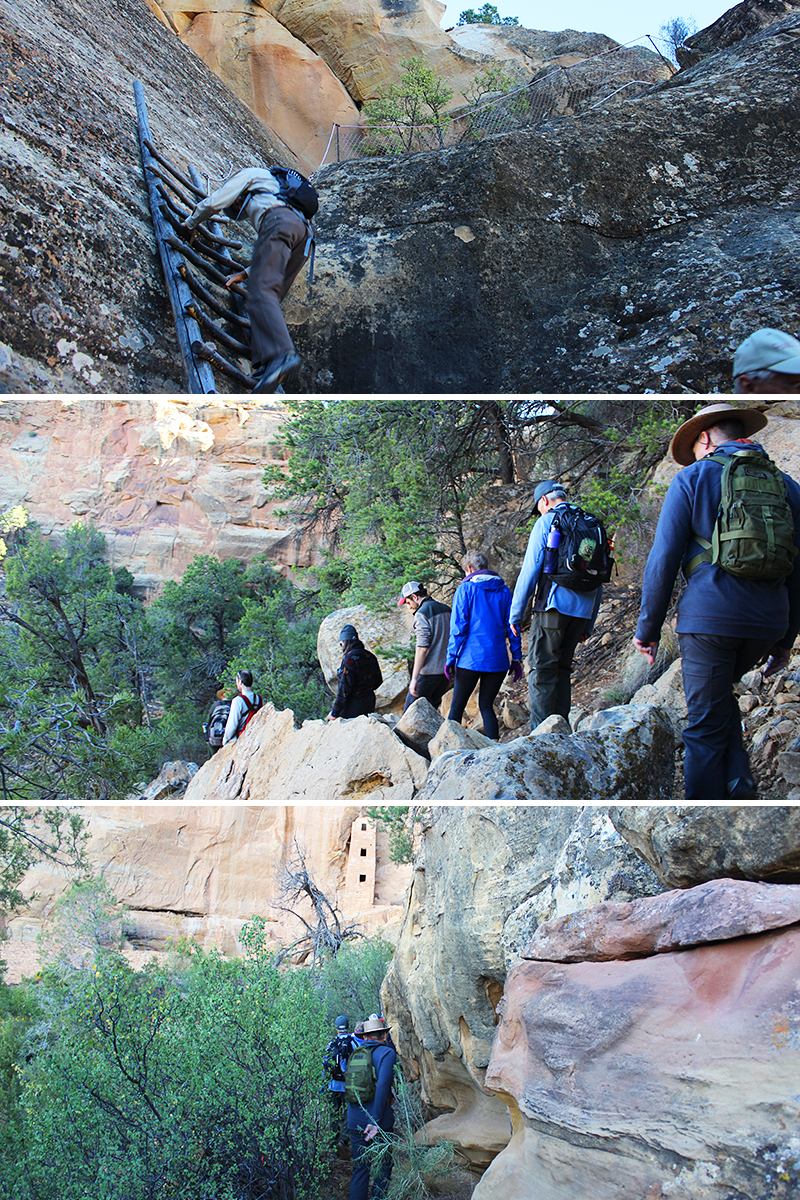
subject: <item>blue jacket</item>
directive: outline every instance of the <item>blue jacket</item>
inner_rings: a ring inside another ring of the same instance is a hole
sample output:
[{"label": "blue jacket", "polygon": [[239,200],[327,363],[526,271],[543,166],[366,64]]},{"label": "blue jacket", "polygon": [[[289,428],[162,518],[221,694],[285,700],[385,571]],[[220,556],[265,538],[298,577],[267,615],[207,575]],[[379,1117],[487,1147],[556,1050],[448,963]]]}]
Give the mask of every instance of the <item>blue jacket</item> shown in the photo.
[{"label": "blue jacket", "polygon": [[[770,638],[784,648],[791,648],[800,629],[800,567],[796,558],[793,572],[786,581],[765,582],[742,580],[710,563],[702,563],[694,570],[678,603],[677,633],[702,633],[722,636]],[[645,643],[657,641],[669,607],[672,589],[679,570],[704,548],[694,539],[696,533],[710,543],[720,502],[722,466],[705,457],[679,471],[669,486],[659,518],[654,541],[645,569],[641,612],[635,636]],[[800,551],[800,486],[784,473],[788,496],[795,523],[795,543]],[[743,442],[729,442],[715,449],[715,453],[731,454],[743,448]],[[745,448],[765,452],[759,444],[745,441]]]},{"label": "blue jacket", "polygon": [[[535,594],[541,575],[546,542],[554,517],[554,512],[550,511],[536,521],[530,535],[523,562],[514,590],[510,618],[511,624],[518,628],[524,616],[529,598]],[[602,596],[602,586],[590,592],[581,592],[551,583],[544,605],[545,610],[555,609],[564,615],[589,619],[588,633],[595,623]]]},{"label": "blue jacket", "polygon": [[446,662],[470,670],[485,672],[507,670],[509,666],[509,653],[506,642],[510,643],[511,659],[521,659],[521,638],[511,632],[509,621],[511,592],[502,579],[493,572],[479,571],[467,576],[456,590],[451,618]]},{"label": "blue jacket", "polygon": [[383,1043],[370,1041],[368,1037],[364,1044],[372,1048],[373,1064],[376,1074],[376,1084],[374,1098],[363,1105],[348,1103],[347,1123],[349,1129],[364,1129],[369,1124],[375,1124],[387,1131],[392,1129],[394,1124],[394,1114],[391,1104],[393,1070],[397,1055],[393,1048]]}]

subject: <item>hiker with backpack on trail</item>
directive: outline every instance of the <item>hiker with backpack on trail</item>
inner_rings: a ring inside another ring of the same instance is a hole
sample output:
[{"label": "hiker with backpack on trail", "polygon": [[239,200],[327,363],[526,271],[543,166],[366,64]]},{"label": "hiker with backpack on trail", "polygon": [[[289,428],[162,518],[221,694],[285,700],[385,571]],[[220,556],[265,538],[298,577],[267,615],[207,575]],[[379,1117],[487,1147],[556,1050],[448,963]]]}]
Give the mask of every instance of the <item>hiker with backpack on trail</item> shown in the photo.
[{"label": "hiker with backpack on trail", "polygon": [[226,287],[247,280],[247,309],[250,320],[252,372],[255,383],[253,393],[274,393],[285,378],[299,367],[302,359],[296,352],[281,309],[281,303],[312,250],[314,242],[312,219],[318,210],[318,195],[309,181],[296,170],[276,166],[240,169],[211,195],[200,201],[182,226],[191,244],[198,224],[224,211],[231,220],[247,219],[258,234],[249,268],[226,278]]},{"label": "hiker with backpack on trail", "polygon": [[216,697],[209,713],[208,720],[203,726],[203,731],[210,748],[212,754],[223,745],[226,726],[231,706],[231,701],[225,698],[225,688],[220,688],[216,693]]},{"label": "hiker with backpack on trail", "polygon": [[253,714],[261,708],[263,703],[261,697],[255,694],[252,687],[253,679],[251,672],[247,670],[241,670],[236,677],[236,684],[239,694],[232,702],[225,730],[223,744],[226,745],[235,740],[243,733]]},{"label": "hiker with backpack on trail", "polygon": [[528,655],[529,668],[528,683],[531,732],[550,715],[558,714],[568,721],[571,704],[571,671],[577,645],[588,637],[594,627],[602,597],[602,585],[610,579],[613,566],[610,542],[601,520],[570,502],[564,485],[554,480],[544,480],[534,490],[534,507],[539,516],[530,534],[521,570],[514,589],[510,619],[512,627],[518,634],[529,598],[533,596]]},{"label": "hiker with backpack on trail", "polygon": [[[369,1200],[370,1159],[364,1157],[368,1145],[379,1135],[379,1131],[390,1132],[394,1126],[394,1114],[392,1106],[392,1086],[396,1052],[387,1042],[388,1030],[382,1018],[371,1018],[364,1023],[365,1042],[351,1054],[346,1072],[345,1095],[347,1102],[347,1123],[352,1145],[353,1168],[350,1185],[349,1200]],[[392,1155],[389,1149],[382,1158],[372,1186],[371,1200],[380,1200],[385,1194],[392,1172]]]},{"label": "hiker with backpack on trail", "polygon": [[337,674],[338,686],[335,700],[327,720],[345,719],[374,712],[376,708],[376,691],[384,681],[376,656],[363,645],[354,626],[348,624],[343,627],[338,638],[343,656]]},{"label": "hiker with backpack on trail", "polygon": [[487,556],[480,550],[469,550],[462,559],[462,567],[466,575],[455,591],[446,656],[445,674],[454,684],[448,720],[461,722],[466,705],[478,685],[478,703],[485,735],[495,741],[499,740],[499,725],[494,709],[494,702],[507,675],[511,674],[515,682],[522,678],[521,641],[509,627],[510,589],[496,572],[489,570]]},{"label": "hiker with backpack on trail", "polygon": [[773,463],[751,435],[764,428],[768,420],[760,411],[719,403],[706,406],[679,427],[669,446],[673,459],[682,466],[667,490],[644,575],[641,611],[633,643],[652,665],[679,569],[687,580],[676,611],[688,721],[683,736],[685,749],[684,770],[687,800],[753,799],[758,795],[742,737],[741,715],[733,687],[754,665],[766,662],[765,677],[786,668],[800,627],[800,572],[796,557],[800,547],[800,485]]},{"label": "hiker with backpack on trail", "polygon": [[349,1019],[345,1014],[336,1018],[334,1024],[335,1036],[328,1044],[323,1059],[323,1068],[329,1078],[328,1091],[332,1107],[332,1124],[336,1142],[337,1151],[341,1152],[346,1136],[346,1116],[345,1081],[347,1064],[350,1056],[360,1043],[349,1031]]}]

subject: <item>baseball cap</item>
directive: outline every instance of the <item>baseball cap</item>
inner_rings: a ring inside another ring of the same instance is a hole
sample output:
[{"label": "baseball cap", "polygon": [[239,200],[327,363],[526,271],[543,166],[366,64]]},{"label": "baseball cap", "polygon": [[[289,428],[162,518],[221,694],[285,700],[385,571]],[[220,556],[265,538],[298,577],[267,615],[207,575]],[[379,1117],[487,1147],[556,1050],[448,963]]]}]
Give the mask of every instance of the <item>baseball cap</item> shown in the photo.
[{"label": "baseball cap", "polygon": [[397,602],[398,606],[400,606],[404,604],[408,597],[417,594],[420,590],[422,585],[416,581],[409,581],[402,586],[400,597]]},{"label": "baseball cap", "polygon": [[534,507],[538,504],[541,499],[552,491],[558,488],[562,488],[561,484],[552,480],[545,480],[538,484],[534,492]]},{"label": "baseball cap", "polygon": [[733,373],[734,379],[742,374],[763,370],[769,370],[789,374],[800,374],[800,341],[788,333],[770,328],[764,328],[750,335],[737,349],[734,356]]}]

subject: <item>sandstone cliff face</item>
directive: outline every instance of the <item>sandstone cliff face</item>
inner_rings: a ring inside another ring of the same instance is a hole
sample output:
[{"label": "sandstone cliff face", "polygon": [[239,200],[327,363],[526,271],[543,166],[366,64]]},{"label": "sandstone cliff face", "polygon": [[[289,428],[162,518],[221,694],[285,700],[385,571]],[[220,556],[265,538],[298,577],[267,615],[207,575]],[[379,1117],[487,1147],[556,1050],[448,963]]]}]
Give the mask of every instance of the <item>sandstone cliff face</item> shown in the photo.
[{"label": "sandstone cliff face", "polygon": [[0,199],[3,236],[0,275],[5,320],[0,347],[0,382],[9,392],[170,393],[185,391],[142,175],[132,83],[141,79],[147,101],[153,138],[172,161],[183,168],[190,161],[221,177],[230,161],[250,165],[288,155],[240,101],[142,3],[95,0],[21,0],[12,4],[3,1],[1,41],[4,81],[4,120],[0,138],[5,166],[14,177]]},{"label": "sandstone cliff face", "polygon": [[[653,820],[647,807],[618,811],[615,821],[631,844],[618,836],[603,808],[432,808],[414,871],[398,948],[384,988],[385,1005],[428,1098],[448,1111],[428,1124],[429,1137],[452,1137],[478,1167],[493,1159],[474,1195],[489,1200],[639,1200],[643,1197],[718,1200],[739,1194],[772,1200],[793,1195],[800,1179],[795,1113],[800,1025],[796,999],[800,898],[796,864],[790,886],[740,882],[723,878],[731,857],[721,851],[749,838],[759,847],[748,861],[767,872],[787,857],[780,810],[738,808],[663,810]],[[696,839],[717,838],[718,863],[712,883],[668,893],[637,851],[644,831],[671,820],[685,837],[661,842],[660,874],[684,865],[693,822]]]},{"label": "sandstone cliff face", "polygon": [[[90,833],[87,854],[95,874],[104,878],[115,898],[129,908],[126,931],[131,957],[164,949],[170,939],[190,936],[206,947],[217,946],[226,955],[242,952],[237,939],[243,924],[256,913],[267,918],[267,933],[276,946],[288,944],[303,933],[300,921],[277,909],[281,874],[299,847],[303,852],[311,875],[327,896],[338,899],[345,920],[360,922],[365,930],[395,937],[410,868],[391,864],[385,837],[365,818],[359,801],[327,806],[200,805],[189,803],[144,804],[78,809]],[[12,981],[37,968],[35,936],[69,881],[44,863],[26,876],[25,891],[36,890],[38,897],[10,923],[11,937],[3,951]],[[299,905],[303,917],[311,914]]]},{"label": "sandstone cliff face", "polygon": [[284,410],[278,401],[125,397],[116,400],[77,396],[71,399],[0,397],[0,510],[21,504],[46,532],[59,533],[77,521],[92,521],[107,538],[108,560],[113,567],[127,566],[139,586],[150,589],[166,579],[179,579],[196,553],[248,561],[261,552],[280,565],[310,565],[315,559],[315,546],[301,540],[288,522],[278,517],[263,483],[264,468],[283,461],[278,438]]}]

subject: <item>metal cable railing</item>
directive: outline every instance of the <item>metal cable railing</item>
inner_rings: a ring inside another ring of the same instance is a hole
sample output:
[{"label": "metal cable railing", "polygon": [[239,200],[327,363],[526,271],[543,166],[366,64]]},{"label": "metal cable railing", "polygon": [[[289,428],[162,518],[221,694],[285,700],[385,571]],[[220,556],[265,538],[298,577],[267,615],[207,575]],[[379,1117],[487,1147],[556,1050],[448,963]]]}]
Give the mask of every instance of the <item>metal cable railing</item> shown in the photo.
[{"label": "metal cable railing", "polygon": [[371,124],[368,119],[360,126],[334,125],[321,166],[328,162],[438,150],[520,128],[534,126],[554,116],[578,116],[602,105],[637,95],[654,85],[667,69],[675,70],[651,39],[647,37],[658,58],[652,58],[652,73],[646,78],[648,62],[641,52],[650,47],[628,44],[569,66],[559,66],[546,75],[505,93],[437,117],[431,114],[414,124]]}]

